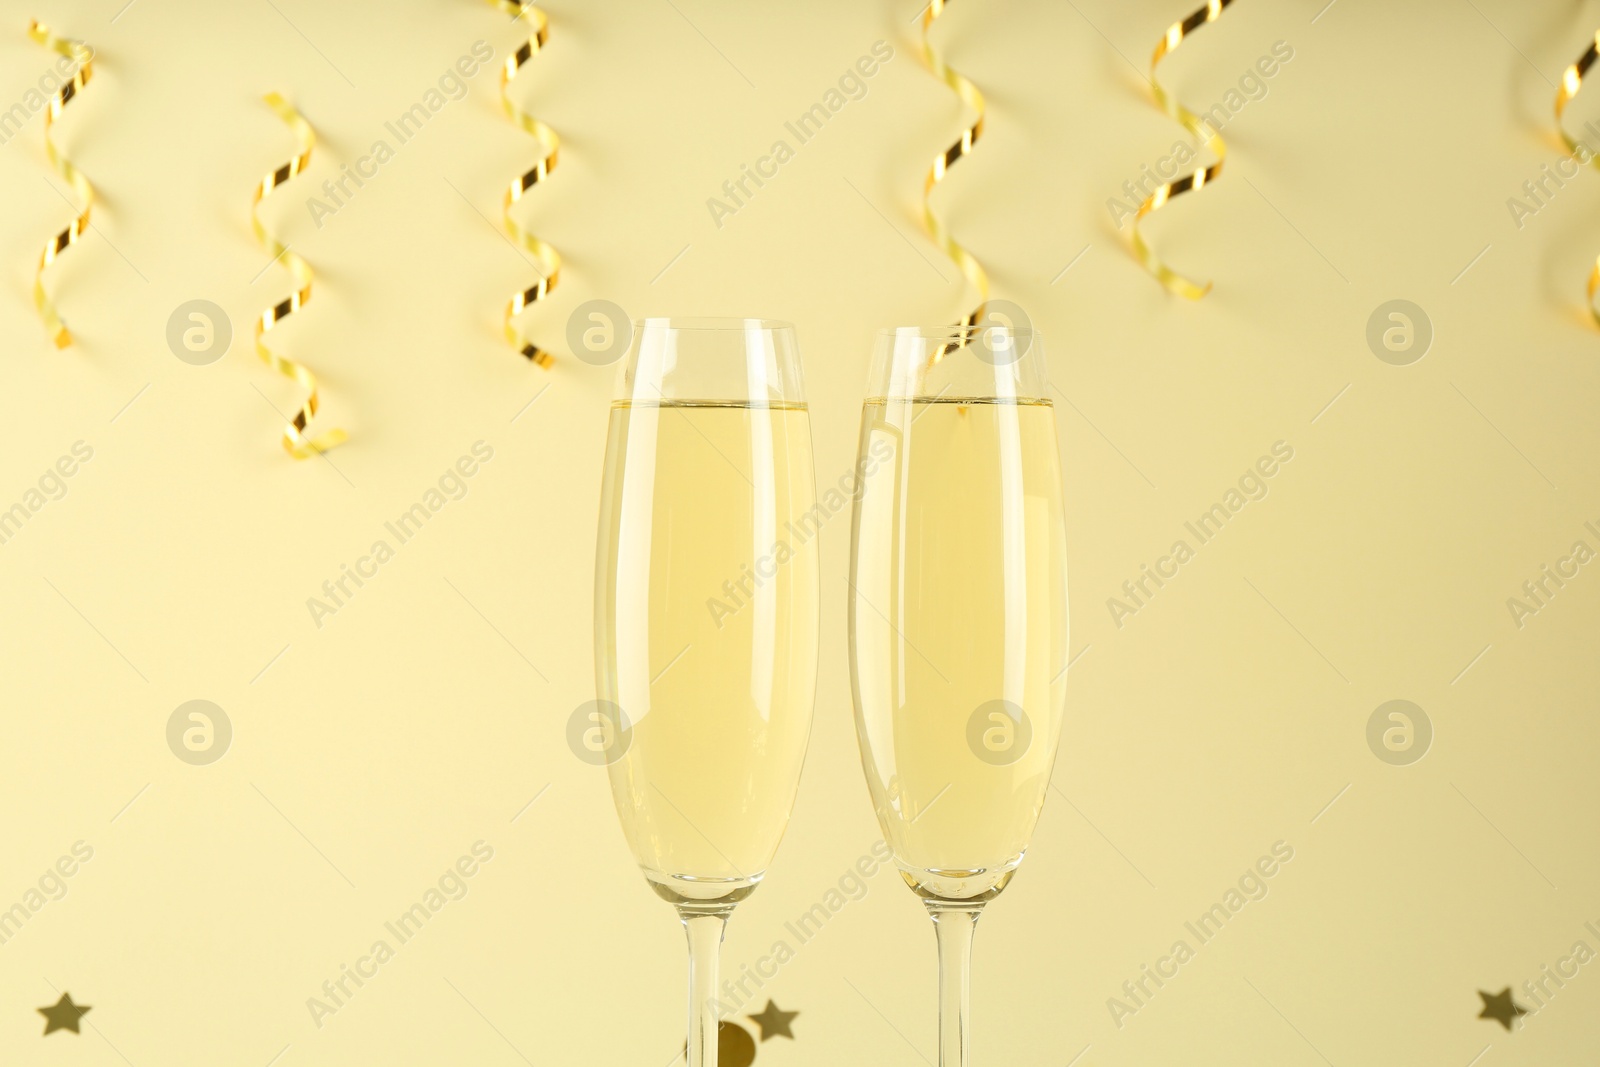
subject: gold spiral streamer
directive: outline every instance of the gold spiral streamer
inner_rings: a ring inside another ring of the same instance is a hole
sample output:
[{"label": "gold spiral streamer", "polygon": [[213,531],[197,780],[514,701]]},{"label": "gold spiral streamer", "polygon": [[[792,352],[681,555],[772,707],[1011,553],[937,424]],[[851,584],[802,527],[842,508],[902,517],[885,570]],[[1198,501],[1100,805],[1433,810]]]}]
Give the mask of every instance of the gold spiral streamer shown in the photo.
[{"label": "gold spiral streamer", "polygon": [[50,98],[45,121],[45,148],[50,163],[76,193],[83,206],[68,226],[53,237],[44,247],[36,272],[33,290],[33,300],[54,345],[59,349],[68,347],[74,340],[43,284],[44,272],[64,251],[79,240],[88,228],[94,199],[93,188],[86,178],[58,149],[51,135],[52,128],[67,104],[76,98],[92,77],[94,52],[85,42],[61,36],[48,26],[33,19],[28,30],[31,39],[75,63],[73,74]]},{"label": "gold spiral streamer", "polygon": [[[1579,143],[1568,134],[1562,122],[1565,109],[1581,88],[1584,77],[1600,56],[1600,31],[1598,29],[1583,54],[1564,71],[1555,101],[1555,121],[1558,132],[1567,149],[1583,164],[1594,162],[1600,165],[1593,150]],[[1589,311],[1596,322],[1600,326],[1600,310],[1595,303],[1596,292],[1600,290],[1600,256],[1596,257],[1595,264],[1591,267],[1587,283]]]},{"label": "gold spiral streamer", "polygon": [[[921,17],[921,53],[932,73],[956,93],[975,113],[974,120],[949,147],[935,158],[925,178],[922,202],[922,219],[933,240],[956,264],[979,295],[979,304],[958,324],[963,327],[973,327],[984,317],[990,293],[988,274],[974,256],[954,240],[948,229],[931,207],[931,194],[955,162],[971,152],[983,133],[986,107],[983,95],[972,82],[946,64],[940,52],[933,48],[929,40],[930,28],[949,4],[950,0],[931,0]],[[959,342],[949,342],[934,353],[933,363],[950,351],[970,341],[964,334]]]},{"label": "gold spiral streamer", "polygon": [[956,93],[975,113],[975,119],[945,151],[935,157],[924,181],[922,216],[933,240],[957,265],[980,295],[980,303],[959,325],[974,326],[982,317],[990,291],[987,273],[976,259],[954,240],[944,223],[932,209],[931,194],[957,160],[970,153],[983,134],[986,107],[983,95],[972,82],[948,66],[929,40],[930,28],[949,4],[949,0],[933,0],[923,11],[921,22],[921,49],[923,57],[933,74]]},{"label": "gold spiral streamer", "polygon": [[533,342],[516,324],[517,316],[530,305],[544,299],[558,284],[562,259],[554,247],[526,230],[513,218],[512,209],[529,189],[546,178],[558,163],[560,139],[554,130],[522,109],[511,97],[508,87],[520,70],[548,42],[548,19],[541,10],[525,0],[486,0],[489,4],[511,15],[514,21],[527,17],[533,23],[534,33],[503,63],[499,78],[501,103],[506,114],[516,125],[539,141],[544,153],[536,165],[508,184],[503,195],[502,217],[507,230],[518,245],[537,256],[544,274],[536,284],[513,294],[507,305],[504,317],[504,333],[510,344],[532,363],[548,368],[553,360],[551,353]]},{"label": "gold spiral streamer", "polygon": [[1217,131],[1175,99],[1161,84],[1155,73],[1159,63],[1200,27],[1217,19],[1235,0],[1208,0],[1207,4],[1169,27],[1153,52],[1150,67],[1150,82],[1154,99],[1163,112],[1181,124],[1208,147],[1217,159],[1211,165],[1162,185],[1141,203],[1131,226],[1130,241],[1135,255],[1144,267],[1174,294],[1197,300],[1211,291],[1213,283],[1198,284],[1170,269],[1155,255],[1139,231],[1140,221],[1162,207],[1174,197],[1201,188],[1215,180],[1221,173],[1226,156],[1226,146]]},{"label": "gold spiral streamer", "polygon": [[306,366],[275,352],[266,345],[264,338],[277,324],[297,311],[311,299],[314,274],[308,264],[266,229],[259,216],[259,206],[273,191],[299,174],[308,166],[316,139],[312,126],[279,93],[269,92],[262,98],[295,135],[298,148],[296,155],[263,178],[255,189],[251,211],[252,228],[257,239],[275,262],[281,260],[294,278],[296,290],[282,301],[262,311],[255,324],[255,349],[261,359],[276,371],[292,379],[306,391],[305,399],[283,432],[282,441],[285,450],[298,461],[334,448],[348,439],[344,430],[335,427],[313,438],[307,435],[308,425],[319,409],[317,378]]}]

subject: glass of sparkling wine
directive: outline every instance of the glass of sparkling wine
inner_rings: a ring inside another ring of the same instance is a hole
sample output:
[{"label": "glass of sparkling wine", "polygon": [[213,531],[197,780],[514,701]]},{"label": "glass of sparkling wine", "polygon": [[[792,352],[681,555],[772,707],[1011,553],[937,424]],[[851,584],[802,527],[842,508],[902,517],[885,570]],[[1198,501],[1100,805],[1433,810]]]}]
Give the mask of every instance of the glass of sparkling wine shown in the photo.
[{"label": "glass of sparkling wine", "polygon": [[863,485],[854,509],[849,610],[851,665],[857,729],[863,764],[878,819],[904,879],[921,899],[935,923],[940,969],[940,1067],[965,1067],[969,1062],[969,978],[973,931],[982,909],[1008,884],[1026,852],[1050,779],[1061,727],[1069,643],[1063,502],[1056,431],[1041,340],[1033,331],[1007,327],[898,328],[879,334],[860,429],[858,469]]},{"label": "glass of sparkling wine", "polygon": [[597,693],[595,720],[624,834],[652,890],[675,906],[688,936],[690,963],[688,1067],[716,1067],[718,957],[727,917],[763,878],[791,814],[812,720],[819,632],[817,541],[791,532],[816,504],[811,442],[797,343],[792,325],[756,319],[647,319],[637,324],[611,412],[598,536],[595,625]]}]

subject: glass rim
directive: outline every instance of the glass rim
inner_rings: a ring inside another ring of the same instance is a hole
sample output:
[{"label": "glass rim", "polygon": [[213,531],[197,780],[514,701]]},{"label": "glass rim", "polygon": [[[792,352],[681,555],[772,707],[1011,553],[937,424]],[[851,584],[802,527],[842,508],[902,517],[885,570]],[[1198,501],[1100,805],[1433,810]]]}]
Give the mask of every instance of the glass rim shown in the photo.
[{"label": "glass rim", "polygon": [[961,338],[977,337],[993,331],[1017,335],[1038,335],[1039,331],[1030,325],[1021,327],[1001,324],[947,324],[934,326],[900,326],[882,327],[877,332],[878,337],[905,337],[921,339],[940,340],[956,337]]},{"label": "glass rim", "polygon": [[633,324],[636,331],[712,332],[721,331],[747,332],[752,329],[768,332],[794,331],[793,323],[782,320],[754,317],[694,317],[658,316],[635,319]]}]

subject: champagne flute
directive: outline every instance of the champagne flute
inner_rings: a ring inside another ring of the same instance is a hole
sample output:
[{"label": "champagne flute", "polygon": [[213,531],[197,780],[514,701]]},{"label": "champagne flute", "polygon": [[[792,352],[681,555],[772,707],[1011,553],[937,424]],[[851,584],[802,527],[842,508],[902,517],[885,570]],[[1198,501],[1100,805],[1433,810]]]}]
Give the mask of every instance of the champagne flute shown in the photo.
[{"label": "champagne flute", "polygon": [[862,486],[854,508],[849,617],[852,685],[863,765],[877,816],[904,879],[922,900],[935,924],[940,965],[940,1067],[968,1067],[971,939],[981,911],[1009,882],[1025,854],[1049,783],[1061,727],[1068,645],[1064,520],[1057,440],[1041,341],[1030,328],[964,326],[884,331],[877,337],[869,395],[863,407],[858,465]]},{"label": "champagne flute", "polygon": [[598,538],[595,615],[597,702],[613,796],[628,843],[651,888],[675,907],[687,932],[690,960],[689,1067],[716,1067],[718,957],[728,915],[759,883],[778,846],[792,809],[812,719],[819,630],[818,550],[807,517],[816,504],[810,433],[796,339],[791,325],[756,319],[651,319],[638,322],[611,412]]}]

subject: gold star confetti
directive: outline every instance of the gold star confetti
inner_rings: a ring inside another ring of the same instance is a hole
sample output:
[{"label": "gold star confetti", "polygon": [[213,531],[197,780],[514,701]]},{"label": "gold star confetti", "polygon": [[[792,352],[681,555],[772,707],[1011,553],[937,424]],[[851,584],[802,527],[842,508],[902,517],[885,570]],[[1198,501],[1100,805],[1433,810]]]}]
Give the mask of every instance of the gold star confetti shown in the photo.
[{"label": "gold star confetti", "polygon": [[[735,1023],[724,1020],[718,1023],[718,1042],[717,1059],[718,1067],[751,1067],[756,1057],[756,1043],[747,1030]],[[679,1061],[685,1055],[687,1045],[678,1055]]]},{"label": "gold star confetti", "polygon": [[1482,1019],[1492,1019],[1501,1023],[1507,1031],[1513,1030],[1513,1022],[1517,1017],[1528,1014],[1527,1010],[1519,1005],[1512,999],[1511,990],[1509,986],[1497,994],[1491,994],[1478,990],[1484,1006],[1478,1017]]},{"label": "gold star confetti", "polygon": [[750,1014],[746,1016],[756,1022],[760,1028],[762,1042],[774,1036],[784,1036],[793,1040],[794,1036],[790,1027],[792,1020],[800,1013],[796,1011],[782,1011],[770,998],[766,1007],[760,1014]]},{"label": "gold star confetti", "polygon": [[63,993],[59,1001],[54,1006],[37,1008],[37,1011],[48,1019],[44,1032],[46,1036],[57,1030],[68,1030],[74,1033],[81,1033],[79,1023],[81,1016],[92,1010],[91,1006],[74,1004],[69,993]]}]

